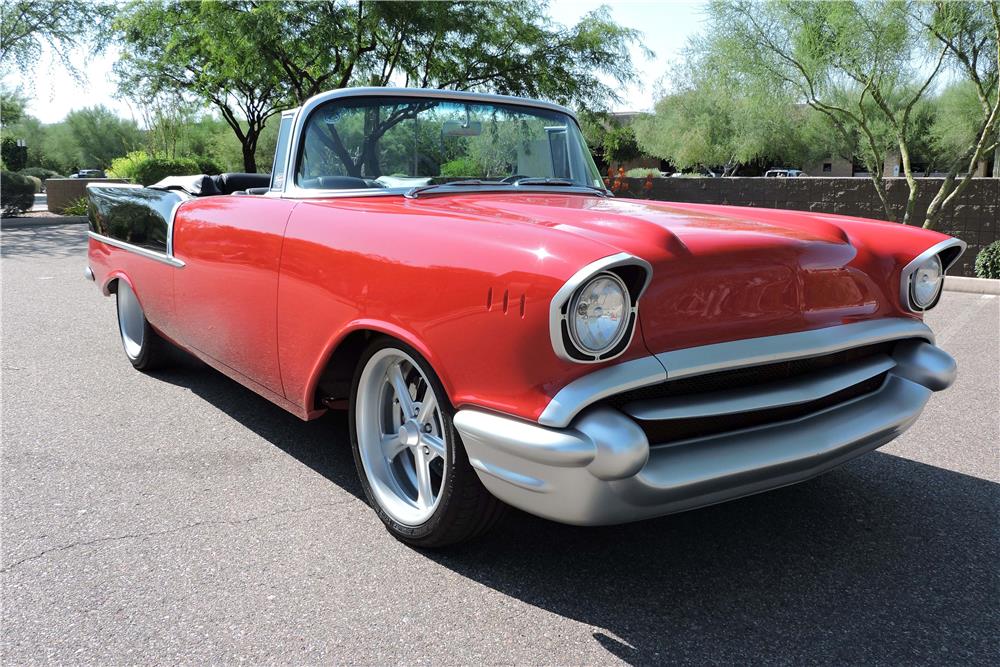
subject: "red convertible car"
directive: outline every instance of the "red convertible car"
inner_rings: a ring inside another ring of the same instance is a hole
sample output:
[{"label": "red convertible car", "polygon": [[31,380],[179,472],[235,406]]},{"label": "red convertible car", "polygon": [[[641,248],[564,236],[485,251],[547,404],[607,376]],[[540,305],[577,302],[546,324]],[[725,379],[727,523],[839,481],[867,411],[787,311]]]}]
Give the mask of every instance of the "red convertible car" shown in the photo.
[{"label": "red convertible car", "polygon": [[931,394],[952,384],[957,369],[921,318],[940,298],[944,273],[964,250],[963,242],[932,231],[836,215],[615,198],[606,190],[571,111],[545,102],[481,94],[405,89],[345,89],[323,94],[282,115],[272,174],[174,177],[150,187],[90,184],[89,275],[116,304],[126,358],[141,371],[165,363],[167,346],[176,345],[306,421],[332,408],[347,408],[355,460],[369,503],[394,535],[414,545],[439,546],[474,537],[492,524],[507,504],[556,521],[584,525],[626,522],[709,505],[808,479],[888,442],[914,423]]}]

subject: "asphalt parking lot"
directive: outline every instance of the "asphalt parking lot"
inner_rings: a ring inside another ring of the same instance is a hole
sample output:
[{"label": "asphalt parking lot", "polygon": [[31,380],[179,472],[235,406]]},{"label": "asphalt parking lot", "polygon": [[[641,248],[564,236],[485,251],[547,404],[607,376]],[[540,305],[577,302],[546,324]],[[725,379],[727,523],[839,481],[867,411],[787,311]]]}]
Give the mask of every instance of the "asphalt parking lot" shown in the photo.
[{"label": "asphalt parking lot", "polygon": [[114,304],[84,279],[86,228],[78,225],[2,232],[2,505],[0,662],[7,665],[34,663],[503,663],[927,663],[998,664],[1000,620],[1000,431],[1000,297],[950,292],[926,319],[961,367],[957,385],[935,396],[919,423],[896,442],[811,482],[703,510],[620,527],[593,529],[565,527],[512,511],[487,539],[444,553],[420,553],[392,540],[362,499],[341,414],[306,424],[205,366],[188,359],[169,372],[145,376],[130,367],[117,339]]}]

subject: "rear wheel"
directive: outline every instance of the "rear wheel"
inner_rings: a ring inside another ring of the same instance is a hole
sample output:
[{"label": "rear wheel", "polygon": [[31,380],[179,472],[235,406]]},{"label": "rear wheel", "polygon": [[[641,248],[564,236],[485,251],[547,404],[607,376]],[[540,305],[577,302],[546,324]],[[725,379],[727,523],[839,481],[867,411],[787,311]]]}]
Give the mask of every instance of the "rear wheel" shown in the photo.
[{"label": "rear wheel", "polygon": [[136,369],[143,371],[153,370],[163,366],[167,360],[168,345],[149,324],[145,317],[140,303],[130,285],[123,280],[118,280],[116,292],[117,310],[120,335],[127,358]]},{"label": "rear wheel", "polygon": [[458,434],[452,424],[453,410],[437,377],[418,353],[409,346],[387,337],[373,342],[362,356],[354,378],[349,415],[353,450],[358,471],[369,503],[392,534],[399,539],[419,547],[439,547],[471,539],[484,532],[501,516],[504,506],[484,488],[469,463]]}]

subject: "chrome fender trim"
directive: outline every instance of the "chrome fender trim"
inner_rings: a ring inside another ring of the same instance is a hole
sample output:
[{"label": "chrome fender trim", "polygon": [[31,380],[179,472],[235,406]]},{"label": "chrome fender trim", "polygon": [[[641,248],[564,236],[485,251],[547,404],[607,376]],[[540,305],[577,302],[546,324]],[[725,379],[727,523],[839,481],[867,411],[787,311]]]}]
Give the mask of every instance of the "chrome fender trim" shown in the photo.
[{"label": "chrome fender trim", "polygon": [[88,233],[89,237],[101,243],[119,248],[133,253],[177,268],[181,268],[185,266],[185,262],[175,257],[157,252],[90,231]]}]

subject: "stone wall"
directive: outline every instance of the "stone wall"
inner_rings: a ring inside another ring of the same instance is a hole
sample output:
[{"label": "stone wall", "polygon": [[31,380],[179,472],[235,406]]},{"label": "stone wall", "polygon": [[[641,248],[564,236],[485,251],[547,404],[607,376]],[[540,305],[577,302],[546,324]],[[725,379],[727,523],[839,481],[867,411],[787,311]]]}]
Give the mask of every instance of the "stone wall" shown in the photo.
[{"label": "stone wall", "polygon": [[51,212],[60,213],[70,204],[86,195],[86,184],[91,183],[127,183],[127,179],[90,179],[50,178],[45,183],[47,199],[47,209]]},{"label": "stone wall", "polygon": [[[775,178],[667,178],[653,179],[651,192],[646,192],[643,179],[626,179],[630,193],[618,196],[636,196],[666,201],[724,204],[810,211],[882,219],[886,217],[872,183],[867,178],[826,178],[810,177],[789,179]],[[1000,214],[1000,178],[973,179],[963,194],[958,204],[945,211],[936,225],[937,230],[964,240],[969,248],[950,273],[954,275],[972,276],[975,257],[981,248],[998,239],[998,218]],[[921,188],[917,203],[917,222],[921,225],[925,211],[940,185],[941,179],[920,179]],[[889,198],[897,214],[901,218],[908,192],[905,179],[888,179]]]}]

